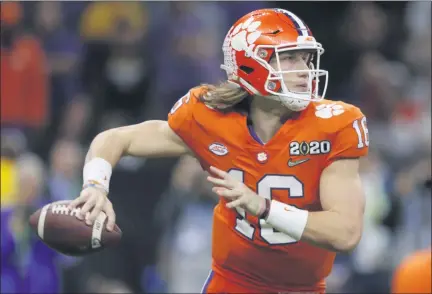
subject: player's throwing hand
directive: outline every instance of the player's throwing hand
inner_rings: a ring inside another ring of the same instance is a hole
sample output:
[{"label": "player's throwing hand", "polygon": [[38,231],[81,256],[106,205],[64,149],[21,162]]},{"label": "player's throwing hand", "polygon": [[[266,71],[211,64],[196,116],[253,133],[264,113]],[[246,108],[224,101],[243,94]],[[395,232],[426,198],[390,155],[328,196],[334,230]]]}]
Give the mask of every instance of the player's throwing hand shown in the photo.
[{"label": "player's throwing hand", "polygon": [[266,204],[265,199],[254,192],[250,189],[243,183],[237,180],[226,172],[219,169],[215,167],[211,166],[210,171],[218,177],[208,176],[207,180],[215,185],[211,190],[220,196],[225,198],[228,202],[225,206],[229,208],[234,208],[239,207],[244,209],[251,214],[257,216],[261,216],[265,210]]},{"label": "player's throwing hand", "polygon": [[72,209],[82,204],[83,205],[80,211],[80,214],[76,216],[80,219],[83,219],[86,215],[86,223],[91,226],[101,211],[105,212],[107,216],[107,230],[112,231],[114,227],[115,221],[116,216],[111,202],[108,198],[103,190],[96,187],[88,187],[83,189],[79,197],[70,202],[68,208]]}]

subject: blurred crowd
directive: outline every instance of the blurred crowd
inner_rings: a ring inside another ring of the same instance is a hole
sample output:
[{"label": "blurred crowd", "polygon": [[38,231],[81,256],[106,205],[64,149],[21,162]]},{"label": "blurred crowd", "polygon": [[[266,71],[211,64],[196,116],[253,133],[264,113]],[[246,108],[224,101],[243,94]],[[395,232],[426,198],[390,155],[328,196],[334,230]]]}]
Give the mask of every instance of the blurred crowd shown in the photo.
[{"label": "blurred crowd", "polygon": [[221,47],[224,36],[236,19],[254,9],[269,7],[285,8],[302,17],[326,51],[321,66],[330,72],[328,98],[348,102],[360,107],[367,117],[371,143],[370,156],[362,161],[361,172],[367,198],[364,238],[353,254],[339,256],[328,282],[329,291],[388,292],[394,267],[409,253],[431,246],[431,190],[423,185],[431,176],[431,2],[267,2],[259,1],[231,2],[78,2],[41,1],[37,2],[1,2],[1,11],[1,283],[1,293],[18,293],[91,292],[95,293],[198,292],[210,269],[212,209],[217,200],[210,193],[199,164],[192,158],[168,159],[123,158],[115,169],[110,194],[124,238],[119,246],[85,258],[64,257],[44,246],[28,228],[27,217],[46,202],[75,198],[79,194],[85,153],[93,137],[100,131],[149,119],[165,119],[172,105],[192,87],[201,83],[216,83],[226,78],[219,67],[223,59]]}]

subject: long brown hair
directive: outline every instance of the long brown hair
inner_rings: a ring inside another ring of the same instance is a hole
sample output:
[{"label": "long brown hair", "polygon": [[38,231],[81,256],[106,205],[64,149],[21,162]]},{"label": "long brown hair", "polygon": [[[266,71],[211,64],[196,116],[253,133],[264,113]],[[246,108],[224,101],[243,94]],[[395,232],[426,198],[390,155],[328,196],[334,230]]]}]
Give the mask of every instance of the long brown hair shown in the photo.
[{"label": "long brown hair", "polygon": [[205,84],[200,85],[208,91],[204,91],[200,98],[200,100],[210,107],[221,111],[226,110],[232,109],[247,97],[249,96],[249,93],[245,90],[243,88],[234,86],[230,83],[228,81],[224,81],[217,85]]}]

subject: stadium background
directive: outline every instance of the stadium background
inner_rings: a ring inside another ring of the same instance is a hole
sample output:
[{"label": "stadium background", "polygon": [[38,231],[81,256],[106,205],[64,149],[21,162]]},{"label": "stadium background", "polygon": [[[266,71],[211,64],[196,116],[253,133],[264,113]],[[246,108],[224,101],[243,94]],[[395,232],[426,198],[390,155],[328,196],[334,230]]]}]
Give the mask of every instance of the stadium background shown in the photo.
[{"label": "stadium background", "polygon": [[430,246],[431,226],[430,191],[422,184],[430,177],[431,149],[431,2],[266,2],[54,2],[1,2],[1,252],[1,292],[74,292],[112,293],[163,292],[199,292],[208,272],[210,260],[211,214],[216,200],[209,192],[198,164],[192,158],[170,159],[122,159],[114,173],[110,195],[117,213],[117,222],[125,234],[121,246],[84,258],[65,258],[41,245],[27,227],[26,217],[45,202],[76,197],[80,190],[82,169],[85,153],[92,138],[101,130],[151,119],[164,119],[174,102],[190,88],[202,82],[218,82],[225,78],[219,67],[222,60],[221,46],[225,33],[238,17],[256,8],[279,7],[293,11],[305,21],[326,50],[321,65],[330,72],[328,98],[358,105],[367,116],[372,145],[370,156],[362,161],[361,174],[365,185],[367,200],[364,237],[353,255],[339,255],[329,282],[329,291],[387,292],[394,267],[409,253]]}]

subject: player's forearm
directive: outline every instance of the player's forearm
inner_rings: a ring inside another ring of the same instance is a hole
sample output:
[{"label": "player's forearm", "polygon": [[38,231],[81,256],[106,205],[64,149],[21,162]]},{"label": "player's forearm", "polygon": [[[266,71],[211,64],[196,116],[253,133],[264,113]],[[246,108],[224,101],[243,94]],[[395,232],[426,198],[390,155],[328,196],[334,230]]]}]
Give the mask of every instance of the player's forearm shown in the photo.
[{"label": "player's forearm", "polygon": [[108,162],[112,167],[116,165],[124,153],[127,147],[127,142],[120,137],[116,129],[112,129],[101,133],[96,136],[93,140],[86,156],[85,162],[86,164],[92,160],[96,158],[102,158]]},{"label": "player's forearm", "polygon": [[85,163],[83,170],[83,187],[94,186],[102,189],[107,193],[109,193],[109,185],[113,167],[116,165],[124,153],[128,145],[127,141],[119,135],[118,129],[112,129],[98,134],[93,140],[86,156]]},{"label": "player's forearm", "polygon": [[322,211],[320,212],[309,212],[306,226],[301,237],[301,240],[333,251],[342,252],[349,252],[353,250],[361,239],[361,228],[357,228],[355,224],[345,217],[341,216],[339,213],[331,211]]},{"label": "player's forearm", "polygon": [[288,235],[297,240],[301,240],[326,249],[339,252],[348,252],[355,248],[360,239],[361,233],[361,228],[356,226],[354,222],[333,211],[309,212],[305,210],[298,209],[292,206],[272,200],[270,208],[266,221],[276,229]]}]

